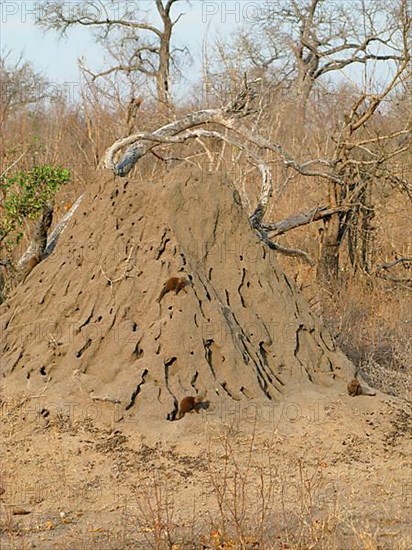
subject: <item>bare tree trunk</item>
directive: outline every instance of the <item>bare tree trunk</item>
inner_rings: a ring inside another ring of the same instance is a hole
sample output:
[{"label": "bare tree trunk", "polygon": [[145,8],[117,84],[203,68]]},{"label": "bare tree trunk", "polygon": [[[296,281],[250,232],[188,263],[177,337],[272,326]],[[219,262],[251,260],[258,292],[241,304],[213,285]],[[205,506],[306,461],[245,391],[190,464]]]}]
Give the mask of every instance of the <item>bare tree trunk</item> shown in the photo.
[{"label": "bare tree trunk", "polygon": [[168,0],[164,6],[162,0],[156,0],[157,8],[163,22],[163,29],[160,35],[160,43],[158,52],[159,60],[158,70],[156,72],[156,82],[158,103],[164,106],[170,106],[172,102],[170,94],[170,58],[171,54],[170,49],[170,45],[173,27],[174,24],[171,18],[170,11],[173,4],[177,0]]},{"label": "bare tree trunk", "polygon": [[374,236],[375,228],[372,222],[375,216],[374,207],[372,203],[371,189],[370,182],[365,182],[361,184],[361,191],[358,195],[358,203],[360,204],[352,209],[350,223],[348,223],[348,239],[349,255],[352,267],[355,273],[359,269],[367,273],[371,272],[373,263],[374,247]]},{"label": "bare tree trunk", "polygon": [[330,184],[334,188],[331,193],[330,200],[334,207],[328,211],[339,213],[330,217],[323,215],[324,227],[318,270],[318,275],[321,280],[328,282],[336,281],[339,276],[339,262],[342,244],[347,236],[349,258],[354,272],[360,269],[367,273],[371,273],[373,262],[373,246],[375,229],[372,222],[375,215],[372,199],[370,181],[352,169],[342,176],[342,180],[350,183],[341,185],[337,184]]},{"label": "bare tree trunk", "polygon": [[365,192],[363,212],[362,229],[362,267],[366,273],[371,273],[375,260],[375,228],[373,221],[375,214],[374,206],[372,202],[371,189],[370,183],[368,185]]},{"label": "bare tree trunk", "polygon": [[168,106],[171,104],[170,89],[170,40],[172,28],[171,27],[169,29],[165,30],[161,42],[159,53],[159,69],[156,75],[157,96],[159,104]]},{"label": "bare tree trunk", "polygon": [[[322,243],[319,255],[319,259],[317,269],[317,275],[320,280],[329,283],[338,279],[339,269],[339,245],[340,247],[339,237],[341,233],[341,227],[340,216],[336,215],[323,219],[324,229],[322,236]],[[329,204],[331,208],[336,208],[342,205],[340,198],[340,194],[339,184],[330,181],[329,186]]]},{"label": "bare tree trunk", "polygon": [[332,216],[332,217],[324,221],[324,229],[320,254],[317,270],[317,275],[320,280],[329,283],[337,281],[339,273],[339,254],[340,244],[339,240],[340,230],[340,221],[338,216]]}]

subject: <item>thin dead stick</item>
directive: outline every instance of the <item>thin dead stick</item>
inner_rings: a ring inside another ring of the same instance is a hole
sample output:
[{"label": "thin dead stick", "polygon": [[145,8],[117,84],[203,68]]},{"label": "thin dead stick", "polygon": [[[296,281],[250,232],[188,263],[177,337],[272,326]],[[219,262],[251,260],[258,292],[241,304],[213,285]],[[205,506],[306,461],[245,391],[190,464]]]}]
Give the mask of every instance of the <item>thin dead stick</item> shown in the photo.
[{"label": "thin dead stick", "polygon": [[135,245],[133,244],[130,250],[128,257],[124,260],[123,259],[124,267],[123,272],[119,277],[115,279],[111,279],[106,273],[103,269],[101,265],[99,266],[102,274],[108,282],[111,287],[112,287],[114,283],[120,282],[122,280],[127,277],[133,277],[129,275],[127,275],[128,268],[132,254],[133,254],[134,247]]},{"label": "thin dead stick", "polygon": [[36,394],[28,395],[26,396],[7,413],[6,412],[6,416],[10,414],[14,411],[19,408],[27,402],[27,401],[41,397],[45,392],[46,391],[50,381],[50,377],[49,377],[46,382],[45,386]]},{"label": "thin dead stick", "polygon": [[28,150],[26,150],[9,166],[8,166],[0,176],[0,179],[4,177],[7,173],[9,171],[27,154]]}]

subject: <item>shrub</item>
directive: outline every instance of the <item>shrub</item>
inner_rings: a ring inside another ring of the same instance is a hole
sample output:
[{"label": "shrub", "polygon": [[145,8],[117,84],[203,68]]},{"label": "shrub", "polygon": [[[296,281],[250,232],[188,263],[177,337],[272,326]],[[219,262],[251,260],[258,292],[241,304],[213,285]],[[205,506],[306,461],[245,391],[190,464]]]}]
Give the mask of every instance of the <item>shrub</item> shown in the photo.
[{"label": "shrub", "polygon": [[35,219],[43,209],[45,205],[53,201],[54,197],[62,185],[68,182],[70,178],[70,171],[60,166],[55,167],[48,165],[34,166],[31,170],[19,172],[11,176],[0,176],[0,193],[2,197],[0,209],[0,243],[10,251],[19,243],[24,233],[23,228],[24,222],[29,219]]}]

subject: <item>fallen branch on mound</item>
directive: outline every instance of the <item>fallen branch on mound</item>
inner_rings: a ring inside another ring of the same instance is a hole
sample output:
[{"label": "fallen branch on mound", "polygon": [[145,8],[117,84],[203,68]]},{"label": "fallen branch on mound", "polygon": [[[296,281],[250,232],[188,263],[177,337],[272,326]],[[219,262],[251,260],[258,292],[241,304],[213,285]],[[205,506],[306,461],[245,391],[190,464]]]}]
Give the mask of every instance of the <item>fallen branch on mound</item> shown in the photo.
[{"label": "fallen branch on mound", "polygon": [[79,206],[84,196],[82,193],[75,202],[67,213],[63,217],[58,223],[48,238],[47,245],[45,250],[43,259],[48,257],[53,251],[57,243],[60,236],[66,227],[68,223],[72,217]]},{"label": "fallen branch on mound", "polygon": [[4,301],[7,296],[16,283],[23,283],[31,272],[38,264],[49,256],[53,252],[62,233],[83,199],[83,195],[81,195],[55,227],[49,236],[48,234],[53,216],[53,209],[51,205],[46,206],[43,210],[42,214],[36,223],[32,232],[31,240],[27,249],[20,258],[15,266],[11,260],[5,259],[0,260],[0,304]]},{"label": "fallen branch on mound", "polygon": [[[276,224],[263,224],[263,218],[273,191],[272,175],[270,168],[260,155],[261,151],[270,151],[279,156],[284,165],[293,169],[305,176],[320,176],[336,183],[341,181],[334,174],[320,167],[331,168],[330,162],[321,158],[299,163],[279,145],[271,142],[262,136],[253,132],[245,126],[240,124],[240,120],[253,112],[250,105],[257,95],[256,88],[259,80],[245,85],[244,90],[231,102],[221,109],[207,109],[195,112],[151,132],[142,132],[117,140],[106,152],[103,159],[103,165],[114,172],[114,174],[122,177],[126,176],[140,159],[148,153],[153,153],[157,158],[161,158],[155,151],[157,147],[182,143],[190,139],[199,141],[203,138],[214,138],[228,143],[244,152],[250,161],[261,173],[261,189],[258,203],[249,219],[252,227],[258,234],[262,241],[272,249],[290,256],[301,257],[313,266],[313,261],[307,253],[298,249],[290,249],[273,242],[268,234]],[[126,150],[117,163],[115,158],[126,146]],[[217,129],[201,128],[204,124],[217,126]]]}]

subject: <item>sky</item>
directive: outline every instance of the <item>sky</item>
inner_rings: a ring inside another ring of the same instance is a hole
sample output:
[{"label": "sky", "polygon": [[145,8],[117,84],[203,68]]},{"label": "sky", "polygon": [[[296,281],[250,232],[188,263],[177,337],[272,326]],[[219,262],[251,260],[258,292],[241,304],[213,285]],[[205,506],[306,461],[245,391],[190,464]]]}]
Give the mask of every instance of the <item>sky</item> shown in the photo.
[{"label": "sky", "polygon": [[[70,30],[66,37],[62,37],[55,31],[44,31],[37,23],[42,17],[42,0],[0,0],[0,44],[2,52],[13,50],[17,57],[21,52],[26,59],[32,62],[36,70],[42,71],[53,85],[65,92],[74,93],[79,89],[80,75],[77,58],[83,57],[87,66],[96,71],[104,66],[103,49],[95,40],[90,28],[78,27]],[[188,46],[192,57],[192,63],[185,67],[185,78],[190,84],[200,80],[202,64],[202,48],[206,35],[208,44],[213,44],[216,36],[228,37],[239,32],[243,25],[255,21],[257,15],[268,15],[278,4],[272,0],[192,0],[188,1],[182,0],[173,5],[172,12],[173,17],[183,14],[175,28],[174,35],[175,44]],[[142,14],[146,14],[150,22],[157,22],[159,17],[154,5],[154,0],[123,0],[111,2],[107,0],[91,0],[97,15],[103,14],[102,4],[110,7],[109,16],[121,16],[126,4],[136,15],[136,19],[142,20]],[[362,80],[363,65],[350,65],[346,72],[335,76],[337,83],[341,77],[346,81]],[[67,8],[81,4],[84,0],[64,0]],[[386,81],[388,77],[379,66],[378,73]],[[350,4],[350,0],[338,0]],[[180,95],[185,87],[180,86]]]},{"label": "sky", "polygon": [[[66,38],[53,31],[45,31],[35,23],[42,17],[42,2],[30,0],[0,0],[1,17],[0,40],[2,52],[12,50],[17,54],[22,52],[25,59],[30,60],[36,69],[42,71],[52,82],[60,85],[79,81],[79,70],[77,62],[79,57],[85,57],[87,66],[93,69],[102,66],[103,54],[101,46],[96,43],[89,28],[78,27],[69,31]],[[188,80],[194,82],[200,77],[202,44],[207,32],[207,40],[212,42],[216,34],[227,36],[239,29],[245,20],[251,19],[261,0],[257,2],[239,1],[223,1],[193,0],[188,3],[183,1],[174,4],[172,14],[175,16],[184,13],[175,28],[175,38],[180,44],[188,45],[193,62],[187,69]],[[149,20],[156,21],[157,13],[153,5],[153,0],[138,0],[133,2],[129,1],[114,2],[109,12],[110,15],[119,15],[125,3],[138,14],[148,11]],[[93,3],[96,8],[96,13],[103,13],[98,0]],[[66,0],[67,6],[78,4],[80,0]]]}]

